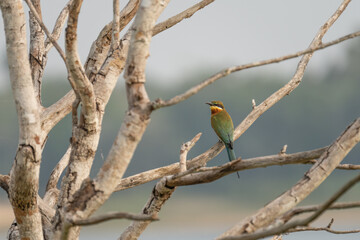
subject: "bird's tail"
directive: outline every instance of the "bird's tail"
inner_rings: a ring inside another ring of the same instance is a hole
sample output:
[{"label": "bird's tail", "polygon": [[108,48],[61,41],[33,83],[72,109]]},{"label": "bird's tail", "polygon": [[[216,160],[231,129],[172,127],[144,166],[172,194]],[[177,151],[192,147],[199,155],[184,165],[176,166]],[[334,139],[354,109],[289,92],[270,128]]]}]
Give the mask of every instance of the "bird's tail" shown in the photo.
[{"label": "bird's tail", "polygon": [[[233,147],[232,149],[230,145],[229,147],[226,143],[225,146],[227,151],[228,157],[230,162],[236,159],[236,157]],[[238,172],[237,173],[238,178],[240,178],[240,176]]]}]

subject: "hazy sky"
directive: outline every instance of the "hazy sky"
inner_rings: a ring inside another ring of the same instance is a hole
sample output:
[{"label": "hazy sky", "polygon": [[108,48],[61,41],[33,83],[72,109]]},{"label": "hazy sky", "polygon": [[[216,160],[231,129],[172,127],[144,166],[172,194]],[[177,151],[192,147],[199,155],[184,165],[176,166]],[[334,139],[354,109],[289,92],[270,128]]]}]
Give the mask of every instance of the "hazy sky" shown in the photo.
[{"label": "hazy sky", "polygon": [[[154,37],[151,46],[146,73],[152,74],[159,81],[166,82],[169,86],[180,81],[189,81],[190,74],[199,69],[209,69],[212,74],[223,68],[291,53],[306,48],[319,28],[336,9],[342,1],[338,0],[218,0],[189,18],[174,27]],[[83,63],[87,56],[89,48],[103,26],[112,20],[112,1],[101,1],[90,0],[84,1],[80,16],[79,31],[80,53]],[[340,18],[326,35],[324,42],[329,41],[360,29],[360,0],[353,0]],[[349,42],[318,52],[311,61],[309,68],[315,71],[323,72],[332,64],[341,64],[344,51]],[[59,12],[67,1],[60,0],[42,1],[43,16],[45,24],[51,29]],[[199,1],[187,0],[172,0],[159,19],[161,21],[193,5]],[[48,64],[45,75],[65,74],[64,65],[53,48],[49,55]],[[298,61],[290,61],[283,64],[272,65],[255,71],[279,72],[285,74],[292,74]],[[1,62],[5,61],[5,43],[2,18],[1,17],[0,46]],[[0,83],[8,82],[8,74],[2,66],[0,76]],[[63,35],[60,40],[60,45],[64,48]],[[8,84],[1,84],[2,88],[8,87]],[[121,5],[125,5],[125,1],[120,0]]]}]

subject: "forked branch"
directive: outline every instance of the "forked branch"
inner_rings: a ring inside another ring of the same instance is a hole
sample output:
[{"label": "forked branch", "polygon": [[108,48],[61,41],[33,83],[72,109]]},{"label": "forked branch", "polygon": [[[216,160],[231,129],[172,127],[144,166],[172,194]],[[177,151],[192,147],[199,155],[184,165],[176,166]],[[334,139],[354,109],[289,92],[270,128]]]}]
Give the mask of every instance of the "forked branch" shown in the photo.
[{"label": "forked branch", "polygon": [[317,162],[309,171],[305,173],[304,177],[300,180],[294,186],[261,209],[260,209],[252,216],[246,218],[237,224],[221,236],[220,239],[230,237],[239,237],[247,233],[250,234],[261,228],[265,228],[277,218],[290,210],[304,199],[324,181],[328,176],[344,158],[348,153],[360,140],[360,118],[357,118],[338,138],[321,156]]},{"label": "forked branch", "polygon": [[56,39],[53,38],[53,36],[47,28],[41,19],[31,1],[29,0],[25,0],[30,9],[30,10],[38,22],[42,29],[45,33],[50,41],[54,46],[60,55],[62,59],[66,62],[66,58],[64,53],[63,51],[57,42]]},{"label": "forked branch", "polygon": [[260,229],[253,233],[245,234],[237,236],[232,236],[221,238],[219,239],[224,240],[253,240],[277,234],[284,233],[291,229],[293,229],[299,226],[306,226],[312,222],[316,219],[322,214],[338,199],[353,186],[360,181],[360,174],[348,182],[327,201],[323,204],[321,206],[316,212],[312,214],[308,217],[304,219],[293,221],[279,226],[277,225],[273,227],[269,228]]},{"label": "forked branch", "polygon": [[[155,185],[149,199],[145,205],[142,211],[143,214],[152,215],[157,215],[160,211],[162,207],[165,203],[171,196],[175,190],[175,187],[168,185],[169,179],[177,178],[176,176],[180,177],[187,173],[191,173],[191,170],[186,171],[186,165],[185,163],[185,167],[180,168],[180,172],[176,175],[164,177]],[[126,240],[137,239],[140,235],[147,227],[151,223],[148,221],[141,221],[137,222],[134,222],[130,225],[127,228],[121,235],[120,240]],[[180,161],[184,161],[186,163],[186,155],[199,139],[202,133],[199,133],[191,140],[183,144],[182,144],[180,152]]]}]

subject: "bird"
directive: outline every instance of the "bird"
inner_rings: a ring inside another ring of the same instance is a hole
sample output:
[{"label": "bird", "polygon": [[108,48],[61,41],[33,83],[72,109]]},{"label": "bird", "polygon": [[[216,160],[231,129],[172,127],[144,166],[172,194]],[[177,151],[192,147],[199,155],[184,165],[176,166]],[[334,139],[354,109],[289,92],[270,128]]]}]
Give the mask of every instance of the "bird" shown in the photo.
[{"label": "bird", "polygon": [[[227,151],[228,157],[230,162],[236,159],[236,156],[233,148],[234,134],[234,129],[233,122],[230,116],[226,110],[225,109],[224,104],[220,101],[212,101],[205,103],[210,106],[211,114],[211,125],[213,129],[219,138],[224,144]],[[240,178],[238,171],[237,174],[238,178]]]}]

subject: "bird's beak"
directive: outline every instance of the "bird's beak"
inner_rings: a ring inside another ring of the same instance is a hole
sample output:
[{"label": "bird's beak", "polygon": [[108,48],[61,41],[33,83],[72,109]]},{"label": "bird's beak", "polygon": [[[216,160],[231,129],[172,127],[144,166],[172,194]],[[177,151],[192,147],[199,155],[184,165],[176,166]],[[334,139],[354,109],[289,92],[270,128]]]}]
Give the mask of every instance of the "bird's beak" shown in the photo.
[{"label": "bird's beak", "polygon": [[206,102],[205,104],[207,104],[211,106],[214,105],[210,102]]}]

